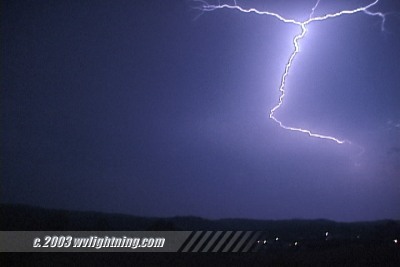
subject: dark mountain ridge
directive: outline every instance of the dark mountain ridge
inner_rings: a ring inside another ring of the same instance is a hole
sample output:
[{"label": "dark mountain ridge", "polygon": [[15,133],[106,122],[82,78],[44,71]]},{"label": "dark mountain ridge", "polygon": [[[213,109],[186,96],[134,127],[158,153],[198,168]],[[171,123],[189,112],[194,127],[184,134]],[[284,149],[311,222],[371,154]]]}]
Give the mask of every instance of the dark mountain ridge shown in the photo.
[{"label": "dark mountain ridge", "polygon": [[247,230],[258,231],[265,231],[268,235],[291,239],[296,237],[309,238],[324,238],[327,231],[331,237],[342,238],[387,239],[400,235],[400,221],[392,220],[386,220],[362,222],[337,222],[323,219],[313,220],[304,220],[300,219],[286,220],[225,219],[211,220],[193,216],[161,218],[157,217],[142,217],[130,215],[83,211],[76,211],[49,209],[18,204],[0,204],[0,229],[4,231],[42,231],[46,230],[71,231],[128,231],[165,230],[187,230],[191,231],[198,230],[217,231],[236,230],[243,231]]}]

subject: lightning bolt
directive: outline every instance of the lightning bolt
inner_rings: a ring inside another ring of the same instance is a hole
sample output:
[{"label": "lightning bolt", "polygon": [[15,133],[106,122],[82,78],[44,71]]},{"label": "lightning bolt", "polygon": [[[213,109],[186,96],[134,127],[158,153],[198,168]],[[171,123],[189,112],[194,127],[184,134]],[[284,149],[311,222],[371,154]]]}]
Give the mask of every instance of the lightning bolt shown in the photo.
[{"label": "lightning bolt", "polygon": [[315,138],[318,138],[335,142],[338,144],[342,144],[346,143],[351,144],[349,140],[340,139],[333,136],[314,133],[310,130],[297,127],[286,126],[274,115],[283,104],[286,90],[285,87],[287,78],[294,61],[299,51],[299,41],[304,38],[307,32],[307,27],[310,23],[336,18],[345,15],[350,15],[362,12],[371,16],[378,16],[382,19],[381,30],[384,31],[385,13],[368,11],[370,8],[378,4],[379,0],[377,0],[367,5],[350,10],[343,10],[336,13],[331,13],[314,17],[315,11],[318,7],[321,0],[318,0],[312,9],[308,19],[304,21],[298,21],[294,19],[288,19],[277,13],[266,11],[262,11],[252,8],[247,9],[237,5],[236,0],[234,1],[234,5],[225,4],[211,5],[202,0],[193,0],[202,4],[203,5],[197,8],[203,12],[213,11],[219,9],[228,9],[235,10],[246,13],[255,13],[259,15],[265,15],[273,17],[287,24],[292,24],[300,27],[301,31],[300,33],[294,36],[293,40],[294,49],[290,55],[288,61],[285,66],[284,71],[281,77],[281,82],[279,88],[280,96],[277,104],[269,111],[269,118],[278,124],[281,128],[292,131],[303,133]]}]

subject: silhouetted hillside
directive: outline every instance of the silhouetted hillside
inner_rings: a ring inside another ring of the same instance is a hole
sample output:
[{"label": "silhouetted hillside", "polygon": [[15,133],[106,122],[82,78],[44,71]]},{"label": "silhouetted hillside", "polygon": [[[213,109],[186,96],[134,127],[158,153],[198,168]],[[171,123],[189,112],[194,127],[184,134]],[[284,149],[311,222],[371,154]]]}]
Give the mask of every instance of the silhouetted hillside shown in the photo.
[{"label": "silhouetted hillside", "polygon": [[326,220],[267,220],[233,219],[209,220],[194,216],[165,218],[147,217],[141,217],[129,215],[104,213],[46,209],[24,205],[0,204],[0,224],[1,230],[73,230],[77,231],[92,230],[110,230],[133,231],[160,230],[207,230],[211,231],[222,230],[256,230],[263,231],[270,237],[278,236],[282,239],[326,239],[325,233],[329,231],[329,239],[360,239],[391,240],[395,237],[400,235],[400,221],[386,220],[370,222],[363,222],[345,223]]},{"label": "silhouetted hillside", "polygon": [[[58,254],[57,260],[63,264],[72,264],[77,260],[81,263],[117,264],[129,261],[139,265],[153,264],[157,266],[168,264],[178,265],[182,264],[186,265],[207,264],[211,261],[215,264],[222,266],[242,265],[307,266],[318,264],[341,266],[345,265],[356,266],[397,266],[400,261],[400,245],[394,241],[400,239],[400,222],[391,220],[368,222],[342,223],[326,220],[266,220],[232,219],[210,220],[194,217],[151,218],[117,214],[107,214],[103,213],[60,210],[53,210],[23,205],[0,204],[0,230],[4,231],[27,230],[67,230],[71,231],[98,230],[122,231],[171,230],[205,230],[209,231],[246,230],[252,230],[263,231],[262,239],[255,242],[256,254],[251,253],[246,256],[239,254],[226,254],[221,258],[217,258],[212,255],[206,258],[192,254],[175,257],[164,253],[147,256],[138,254],[134,255],[121,254],[117,257],[106,255],[92,257],[79,252],[79,256],[69,253]],[[39,253],[29,256],[33,260],[39,260],[45,263],[52,263],[54,258]],[[19,257],[16,257],[18,265],[24,265]]]}]

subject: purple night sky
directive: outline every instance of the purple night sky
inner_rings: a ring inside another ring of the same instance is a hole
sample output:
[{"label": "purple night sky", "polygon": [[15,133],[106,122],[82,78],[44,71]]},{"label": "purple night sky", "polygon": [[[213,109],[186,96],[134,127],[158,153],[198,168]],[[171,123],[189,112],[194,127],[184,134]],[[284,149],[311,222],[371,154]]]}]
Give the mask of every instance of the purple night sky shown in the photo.
[{"label": "purple night sky", "polygon": [[[349,140],[358,145],[338,144],[282,129],[268,117],[269,111],[278,101],[281,76],[293,46],[292,40],[300,28],[270,17],[224,9],[206,12],[196,19],[201,12],[193,8],[202,4],[188,0],[165,1],[161,0],[112,0],[89,1],[16,0],[3,2],[1,21],[2,100],[1,109],[1,202],[26,204],[59,209],[88,210],[149,216],[195,215],[210,218],[307,219],[322,218],[345,221],[400,219],[400,1],[382,0],[371,10],[386,13],[385,31],[381,32],[381,19],[361,13],[310,24],[287,80],[285,102],[275,115],[286,124]],[[237,0],[238,4],[279,13],[288,18],[305,20],[316,1]],[[315,15],[366,5],[373,0],[321,1]],[[359,146],[365,148],[361,156]]]}]

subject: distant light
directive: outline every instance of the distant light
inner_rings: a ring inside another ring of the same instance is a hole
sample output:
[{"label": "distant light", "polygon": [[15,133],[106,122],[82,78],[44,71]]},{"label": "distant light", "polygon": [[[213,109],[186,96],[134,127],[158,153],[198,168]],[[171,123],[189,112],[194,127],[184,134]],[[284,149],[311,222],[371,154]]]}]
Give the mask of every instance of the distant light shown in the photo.
[{"label": "distant light", "polygon": [[393,240],[396,245],[398,243],[398,239],[395,239]]},{"label": "distant light", "polygon": [[329,234],[329,232],[327,232],[326,231],[325,236],[328,236]]},{"label": "distant light", "polygon": [[278,241],[279,239],[277,236],[275,240]]},{"label": "distant light", "polygon": [[265,241],[262,243],[266,244],[267,242],[267,240],[263,240]]},{"label": "distant light", "polygon": [[297,246],[298,244],[298,242],[295,242],[294,245]]}]

